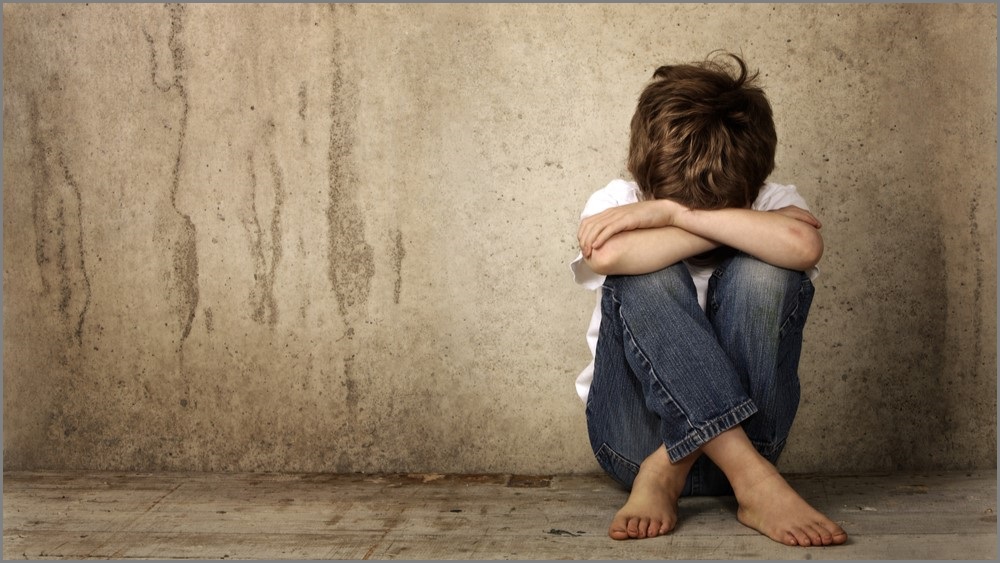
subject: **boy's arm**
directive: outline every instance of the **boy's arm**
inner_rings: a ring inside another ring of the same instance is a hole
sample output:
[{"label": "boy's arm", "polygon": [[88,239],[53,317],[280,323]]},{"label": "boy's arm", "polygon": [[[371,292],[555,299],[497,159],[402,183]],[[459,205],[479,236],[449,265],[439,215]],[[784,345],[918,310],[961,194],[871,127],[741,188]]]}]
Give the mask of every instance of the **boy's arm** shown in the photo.
[{"label": "boy's arm", "polygon": [[[744,209],[692,210],[671,200],[654,200],[616,207],[582,220],[578,235],[581,251],[591,268],[601,274],[631,274],[649,272],[643,267],[659,265],[663,267],[713,248],[707,245],[726,245],[745,252],[773,265],[794,270],[806,270],[818,263],[823,251],[823,242],[819,232],[820,222],[808,211],[792,206],[773,211],[760,211]],[[700,240],[683,237],[657,241],[655,234],[642,232],[664,228],[678,229]],[[627,234],[631,236],[613,243],[605,248],[611,241]]]},{"label": "boy's arm", "polygon": [[674,214],[674,224],[678,227],[703,236],[710,236],[722,244],[736,248],[772,265],[792,270],[805,271],[815,266],[821,258],[824,248],[822,237],[819,232],[820,222],[809,212],[797,207],[791,206],[770,212],[747,209],[694,210],[686,209]]},{"label": "boy's arm", "polygon": [[657,271],[680,261],[716,248],[720,245],[677,227],[669,226],[665,227],[636,229],[618,232],[598,248],[593,248],[590,253],[584,252],[584,259],[594,272],[604,275],[637,275]]}]

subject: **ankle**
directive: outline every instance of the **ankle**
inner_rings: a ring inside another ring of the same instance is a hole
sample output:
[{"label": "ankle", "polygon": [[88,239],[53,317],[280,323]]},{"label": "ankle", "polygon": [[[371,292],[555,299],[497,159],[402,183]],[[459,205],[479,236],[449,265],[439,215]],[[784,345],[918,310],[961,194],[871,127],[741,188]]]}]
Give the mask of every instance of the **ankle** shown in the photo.
[{"label": "ankle", "polygon": [[677,488],[678,495],[697,456],[693,455],[676,462],[671,461],[664,447],[649,456],[640,463],[639,473],[646,479],[652,479],[664,486],[668,486],[671,489]]},{"label": "ankle", "polygon": [[666,450],[665,446],[661,446],[650,454],[640,462],[639,470],[642,472],[661,474],[670,472],[673,467],[673,465]]},{"label": "ankle", "polygon": [[730,482],[737,500],[741,502],[748,500],[758,491],[762,490],[761,486],[772,482],[777,479],[784,482],[783,478],[774,466],[769,463],[765,465],[759,465],[755,467],[749,467],[741,471],[736,475],[729,477]]},{"label": "ankle", "polygon": [[667,456],[659,456],[654,453],[642,461],[639,466],[640,471],[656,473],[663,473],[668,472],[672,464]]},{"label": "ankle", "polygon": [[746,489],[753,489],[759,484],[775,477],[780,477],[780,474],[775,466],[766,459],[755,452],[752,452],[757,455],[748,456],[733,468],[729,467],[723,468],[724,473],[726,473],[728,479],[735,490]]}]

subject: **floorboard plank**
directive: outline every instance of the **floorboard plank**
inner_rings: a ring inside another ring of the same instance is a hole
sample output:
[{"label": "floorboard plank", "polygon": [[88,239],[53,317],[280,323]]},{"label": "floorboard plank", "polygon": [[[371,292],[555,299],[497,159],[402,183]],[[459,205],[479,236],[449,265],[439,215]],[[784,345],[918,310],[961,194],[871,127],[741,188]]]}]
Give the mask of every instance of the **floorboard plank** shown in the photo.
[{"label": "floorboard plank", "polygon": [[790,548],[778,544],[737,523],[733,497],[684,498],[680,502],[681,520],[673,534],[652,540],[616,542],[606,537],[607,524],[628,494],[602,475],[518,476],[490,475],[378,475],[214,474],[189,473],[145,474],[54,472],[13,472],[4,474],[4,559],[68,558],[337,559],[757,559],[994,559],[997,553],[996,472],[991,471],[847,476],[789,476],[790,483],[812,504],[845,527],[851,535],[848,545],[823,548]]}]

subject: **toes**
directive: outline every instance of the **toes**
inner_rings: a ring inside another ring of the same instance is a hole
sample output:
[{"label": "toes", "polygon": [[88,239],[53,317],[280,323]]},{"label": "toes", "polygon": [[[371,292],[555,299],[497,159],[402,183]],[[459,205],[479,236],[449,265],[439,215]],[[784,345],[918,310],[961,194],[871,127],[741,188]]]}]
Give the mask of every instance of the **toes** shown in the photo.
[{"label": "toes", "polygon": [[649,529],[650,519],[646,517],[639,518],[638,529],[638,534],[637,538],[642,539],[646,538],[648,529]]},{"label": "toes", "polygon": [[638,538],[638,528],[639,520],[636,518],[629,518],[626,529],[629,537],[632,538]]},{"label": "toes", "polygon": [[825,546],[833,544],[833,536],[822,524],[818,524],[813,527],[819,535],[820,539],[820,543]]},{"label": "toes", "polygon": [[790,532],[796,540],[796,545],[807,547],[811,546],[812,544],[808,535],[804,530],[798,527],[794,527]]},{"label": "toes", "polygon": [[810,540],[810,545],[817,546],[824,545],[823,539],[816,526],[811,526],[803,529],[805,533],[806,533]]},{"label": "toes", "polygon": [[844,543],[847,538],[846,532],[838,525],[831,521],[821,521],[816,523],[814,527],[820,534],[823,540],[823,545],[840,544]]},{"label": "toes", "polygon": [[609,535],[612,539],[619,540],[625,540],[629,538],[629,534],[627,530],[627,523],[624,518],[620,518],[616,516],[609,528]]},{"label": "toes", "polygon": [[608,535],[613,539],[618,540],[651,538],[668,533],[672,528],[669,522],[658,519],[647,517],[633,517],[625,518],[614,520],[609,528]]}]

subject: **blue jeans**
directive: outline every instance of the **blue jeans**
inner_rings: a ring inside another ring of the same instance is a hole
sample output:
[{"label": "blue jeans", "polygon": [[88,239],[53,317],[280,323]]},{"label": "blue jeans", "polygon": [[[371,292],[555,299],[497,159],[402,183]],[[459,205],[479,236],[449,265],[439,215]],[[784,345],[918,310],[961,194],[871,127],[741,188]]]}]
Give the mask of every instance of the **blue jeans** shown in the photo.
[{"label": "blue jeans", "polygon": [[[740,252],[718,265],[709,282],[707,311],[700,308],[692,278],[683,262],[649,274],[630,276],[608,276],[603,286],[602,317],[595,359],[595,371],[586,406],[589,437],[599,464],[618,482],[630,489],[642,461],[663,444],[672,462],[682,459],[724,431],[740,424],[757,450],[774,464],[783,449],[799,403],[798,364],[804,326],[815,288],[804,273],[775,267]],[[689,474],[682,495],[721,495],[733,493],[725,476],[706,456],[699,457]]]}]

